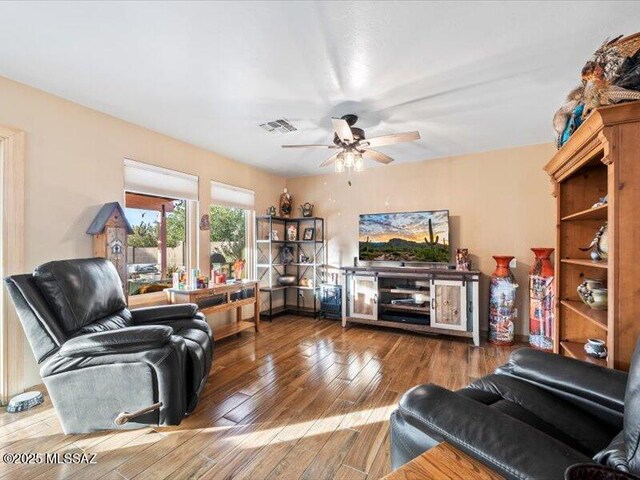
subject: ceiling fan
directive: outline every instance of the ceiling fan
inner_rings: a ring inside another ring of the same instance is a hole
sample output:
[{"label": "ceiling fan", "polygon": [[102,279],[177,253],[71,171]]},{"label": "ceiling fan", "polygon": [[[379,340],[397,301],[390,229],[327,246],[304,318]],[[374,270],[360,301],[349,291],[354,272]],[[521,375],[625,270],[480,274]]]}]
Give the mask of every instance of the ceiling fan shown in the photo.
[{"label": "ceiling fan", "polygon": [[319,167],[324,167],[334,163],[336,172],[353,169],[357,171],[363,170],[363,157],[385,164],[391,163],[394,159],[383,153],[372,149],[372,147],[379,147],[421,139],[418,131],[398,133],[370,138],[366,138],[363,130],[354,126],[359,118],[353,114],[348,114],[338,118],[332,118],[334,132],[333,145],[314,144],[300,145],[282,145],[282,148],[319,148],[338,149],[340,150],[321,163]]}]

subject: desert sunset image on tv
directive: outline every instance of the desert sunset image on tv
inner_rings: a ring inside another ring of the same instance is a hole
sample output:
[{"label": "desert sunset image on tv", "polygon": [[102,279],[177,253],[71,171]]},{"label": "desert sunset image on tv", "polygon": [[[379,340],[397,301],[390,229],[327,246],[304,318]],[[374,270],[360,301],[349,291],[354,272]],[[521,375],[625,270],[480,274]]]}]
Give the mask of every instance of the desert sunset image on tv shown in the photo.
[{"label": "desert sunset image on tv", "polygon": [[360,215],[359,236],[359,256],[360,260],[379,261],[450,262],[449,229],[449,218],[447,210],[434,211],[398,213],[368,214]]}]

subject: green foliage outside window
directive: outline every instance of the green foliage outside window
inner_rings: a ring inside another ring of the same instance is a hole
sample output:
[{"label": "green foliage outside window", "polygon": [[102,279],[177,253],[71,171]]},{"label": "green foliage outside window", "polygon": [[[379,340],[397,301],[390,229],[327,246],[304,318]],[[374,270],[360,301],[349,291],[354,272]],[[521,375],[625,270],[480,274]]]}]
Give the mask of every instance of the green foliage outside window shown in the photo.
[{"label": "green foliage outside window", "polygon": [[212,248],[212,252],[222,254],[228,262],[232,262],[236,260],[245,258],[244,252],[246,239],[246,228],[245,211],[242,209],[212,205],[210,208],[210,221],[211,225],[210,234],[210,239],[212,243],[221,243]]}]

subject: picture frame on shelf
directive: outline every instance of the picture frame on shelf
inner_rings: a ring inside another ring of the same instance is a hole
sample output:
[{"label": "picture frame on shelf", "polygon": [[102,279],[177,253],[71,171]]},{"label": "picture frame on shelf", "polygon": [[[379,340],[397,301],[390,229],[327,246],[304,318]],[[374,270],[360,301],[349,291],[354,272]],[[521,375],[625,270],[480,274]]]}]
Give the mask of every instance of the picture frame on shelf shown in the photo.
[{"label": "picture frame on shelf", "polygon": [[292,242],[297,240],[297,234],[298,236],[297,227],[294,225],[289,225],[287,228],[287,241],[291,241]]},{"label": "picture frame on shelf", "polygon": [[304,231],[303,236],[303,240],[306,241],[313,241],[315,238],[315,228],[311,227],[307,227]]}]

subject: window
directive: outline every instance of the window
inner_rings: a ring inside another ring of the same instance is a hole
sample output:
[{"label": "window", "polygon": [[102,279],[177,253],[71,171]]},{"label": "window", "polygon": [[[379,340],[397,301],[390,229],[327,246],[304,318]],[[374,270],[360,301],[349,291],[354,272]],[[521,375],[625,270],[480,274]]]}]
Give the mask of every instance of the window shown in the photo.
[{"label": "window", "polygon": [[[212,205],[210,209],[211,230],[210,231],[211,248],[210,255],[212,269],[219,265],[223,272],[229,276],[232,272],[233,265],[236,260],[247,260],[247,211],[240,208]],[[247,270],[246,265],[243,271],[242,278],[247,278]]]},{"label": "window", "polygon": [[210,232],[210,257],[211,269],[219,269],[226,273],[228,278],[232,277],[234,273],[234,263],[239,260],[243,260],[245,265],[239,278],[248,278],[253,276],[253,258],[251,246],[254,200],[254,193],[248,190],[216,182],[211,182],[211,195],[212,203],[209,214],[211,227]]},{"label": "window", "polygon": [[186,239],[187,223],[187,202],[183,200],[126,192],[125,199],[125,213],[134,231],[128,238],[127,260],[129,295],[133,295],[157,292],[170,287],[172,282],[172,273],[187,267],[187,243]]},{"label": "window", "polygon": [[192,264],[191,258],[191,246],[194,228],[196,205],[198,197],[198,177],[180,172],[125,159],[124,166],[125,201],[125,213],[134,231],[128,238],[127,264],[128,272],[128,295],[136,295],[157,292],[171,286],[173,272],[183,269],[188,270]]}]

